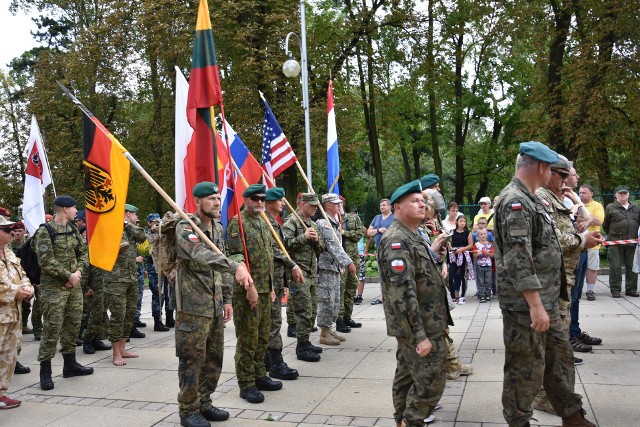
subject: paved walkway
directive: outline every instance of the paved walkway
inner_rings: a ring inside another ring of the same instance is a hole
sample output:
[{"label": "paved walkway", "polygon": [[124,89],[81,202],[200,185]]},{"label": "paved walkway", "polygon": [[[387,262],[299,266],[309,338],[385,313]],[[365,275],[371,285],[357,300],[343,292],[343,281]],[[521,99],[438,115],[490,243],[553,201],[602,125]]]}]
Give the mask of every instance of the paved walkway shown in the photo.
[{"label": "paved walkway", "polygon": [[[225,360],[220,384],[214,396],[214,404],[229,411],[233,417],[222,426],[317,426],[321,425],[394,426],[390,391],[395,365],[395,339],[386,336],[382,305],[372,306],[369,301],[379,295],[379,284],[370,282],[366,287],[364,304],[356,307],[354,317],[365,326],[347,335],[348,341],[339,347],[324,349],[320,363],[307,363],[296,360],[294,339],[285,337],[285,361],[301,373],[299,380],[286,382],[282,391],[265,393],[266,401],[259,405],[250,404],[240,398],[233,365],[235,334],[232,322],[225,331]],[[125,367],[112,366],[109,351],[87,356],[78,348],[78,360],[95,368],[93,376],[62,379],[62,358],[59,354],[53,361],[55,389],[43,392],[39,387],[38,344],[27,334],[19,360],[33,370],[30,374],[15,376],[8,395],[23,401],[20,408],[0,412],[0,426],[174,426],[179,425],[176,400],[177,390],[177,360],[174,353],[173,332],[153,332],[149,326],[142,329],[148,337],[131,341],[131,347],[142,355],[139,359],[128,360]],[[576,391],[583,395],[588,417],[602,426],[639,426],[640,422],[637,400],[640,388],[640,298],[611,299],[609,295],[608,277],[604,275],[596,286],[597,302],[581,301],[581,326],[591,334],[605,340],[589,354],[582,354],[585,363],[576,369]],[[500,404],[503,357],[502,326],[497,301],[480,305],[475,297],[469,296],[465,305],[459,305],[452,313],[456,325],[452,329],[452,336],[464,360],[474,364],[475,374],[447,383],[435,426],[505,426]],[[560,418],[536,411],[532,425],[561,426]],[[151,326],[150,295],[146,290],[143,318]],[[475,289],[472,283],[468,294],[473,295]]]}]

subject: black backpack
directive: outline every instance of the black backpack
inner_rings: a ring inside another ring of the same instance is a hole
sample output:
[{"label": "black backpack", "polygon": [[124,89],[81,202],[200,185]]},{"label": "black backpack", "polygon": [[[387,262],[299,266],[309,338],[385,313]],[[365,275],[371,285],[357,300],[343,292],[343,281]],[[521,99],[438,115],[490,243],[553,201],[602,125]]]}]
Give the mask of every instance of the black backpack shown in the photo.
[{"label": "black backpack", "polygon": [[[41,276],[41,271],[36,254],[32,247],[32,243],[33,237],[30,237],[21,248],[19,254],[21,266],[22,266],[26,273],[28,278],[32,284],[40,284]],[[43,223],[40,227],[44,226],[47,230],[51,239],[52,243],[54,243],[58,234],[50,223]],[[69,223],[74,230],[75,228],[75,224]],[[76,233],[73,229],[71,233]],[[60,233],[63,234],[71,234],[69,233]]]}]

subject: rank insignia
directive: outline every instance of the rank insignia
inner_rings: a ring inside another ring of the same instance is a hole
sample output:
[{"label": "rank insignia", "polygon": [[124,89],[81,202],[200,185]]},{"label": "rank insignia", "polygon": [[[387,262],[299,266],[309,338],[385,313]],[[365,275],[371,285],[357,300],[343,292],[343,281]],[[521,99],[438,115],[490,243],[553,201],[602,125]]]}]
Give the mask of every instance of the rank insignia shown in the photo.
[{"label": "rank insignia", "polygon": [[403,273],[405,270],[405,264],[404,260],[400,259],[395,259],[391,261],[391,266],[394,271],[398,273]]}]

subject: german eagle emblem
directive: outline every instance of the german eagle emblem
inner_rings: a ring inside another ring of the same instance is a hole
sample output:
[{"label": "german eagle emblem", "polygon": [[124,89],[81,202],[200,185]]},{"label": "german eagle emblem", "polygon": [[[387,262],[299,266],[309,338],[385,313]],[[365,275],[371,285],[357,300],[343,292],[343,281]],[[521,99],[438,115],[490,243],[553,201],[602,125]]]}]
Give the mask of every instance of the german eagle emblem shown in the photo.
[{"label": "german eagle emblem", "polygon": [[94,164],[84,161],[84,170],[85,176],[84,180],[85,186],[85,197],[86,209],[96,213],[101,214],[108,212],[114,208],[116,201],[113,189],[113,184],[111,176],[104,170]]}]

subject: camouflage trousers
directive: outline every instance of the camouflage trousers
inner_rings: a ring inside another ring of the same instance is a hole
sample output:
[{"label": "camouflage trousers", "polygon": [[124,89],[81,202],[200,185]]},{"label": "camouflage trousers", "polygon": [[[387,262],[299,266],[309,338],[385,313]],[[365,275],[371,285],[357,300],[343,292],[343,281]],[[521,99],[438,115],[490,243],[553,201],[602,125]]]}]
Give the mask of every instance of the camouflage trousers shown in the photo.
[{"label": "camouflage trousers", "polygon": [[0,397],[4,396],[12,380],[17,359],[18,354],[18,350],[21,346],[22,340],[21,325],[20,321],[8,323],[0,323]]},{"label": "camouflage trousers", "polygon": [[279,289],[275,291],[276,298],[271,304],[271,318],[268,348],[271,349],[283,349],[283,344],[281,335],[282,315],[282,306],[281,301],[284,295],[284,289]]},{"label": "camouflage trousers", "polygon": [[544,334],[536,332],[530,328],[531,320],[530,313],[502,310],[503,324],[503,335],[505,347],[505,358],[502,400],[504,417],[510,426],[527,426],[533,413],[532,402],[543,384],[550,402],[558,415],[564,417],[574,414],[582,407],[581,397],[574,393],[575,375],[573,352],[569,343],[569,336],[560,317],[559,309],[548,311],[550,323],[549,328]]},{"label": "camouflage trousers", "polygon": [[83,338],[85,342],[89,343],[94,339],[99,338],[102,332],[104,325],[104,285],[100,280],[100,282],[93,284],[93,295],[90,297],[84,297],[84,310],[87,314]]},{"label": "camouflage trousers", "polygon": [[255,380],[266,375],[264,360],[268,347],[271,323],[271,308],[270,293],[258,293],[258,303],[255,310],[250,307],[246,298],[246,291],[241,286],[236,286],[232,301],[234,313],[233,319],[237,336],[236,350],[234,358],[238,383],[241,391],[255,386]]},{"label": "camouflage trousers", "polygon": [[179,359],[178,372],[179,386],[180,390],[178,394],[179,416],[185,417],[200,411],[206,411],[212,407],[211,395],[216,389],[222,369],[224,348],[224,324],[222,314],[212,318],[196,316],[178,312],[176,316],[175,332],[176,348],[176,355]]},{"label": "camouflage trousers", "polygon": [[[294,314],[297,333],[297,341],[301,343],[309,341],[310,332],[314,324],[315,317],[314,310],[315,305],[317,308],[317,277],[309,277],[305,275],[303,283],[292,283],[290,287],[291,291],[295,294],[293,304],[289,303],[293,310]],[[315,304],[313,294],[316,293]]]},{"label": "camouflage trousers", "polygon": [[34,287],[34,296],[31,317],[32,327],[34,335],[41,336],[43,327],[42,320],[41,294],[40,290],[40,285]]},{"label": "camouflage trousers", "polygon": [[144,290],[144,264],[138,264],[137,269],[137,292],[136,309],[134,321],[139,321],[140,319],[142,305],[142,301]]},{"label": "camouflage trousers", "polygon": [[295,325],[295,316],[293,307],[294,305],[294,288],[290,288],[287,302],[286,313],[287,323],[290,325]]},{"label": "camouflage trousers", "polygon": [[75,354],[76,348],[76,342],[80,329],[83,306],[83,297],[81,288],[77,287],[69,289],[61,285],[40,284],[41,304],[43,316],[43,331],[40,343],[38,361],[44,361],[52,359],[55,355],[57,342],[60,341],[62,354]]},{"label": "camouflage trousers", "polygon": [[[340,300],[340,305],[338,315],[339,318],[347,317],[351,317],[353,313],[354,299],[357,290],[358,280],[357,274],[352,274],[347,270],[345,274],[341,277]],[[356,266],[360,266],[360,258],[357,253],[354,255],[349,255]]]},{"label": "camouflage trousers", "polygon": [[104,303],[110,314],[107,329],[108,338],[110,342],[117,342],[124,338],[128,338],[132,329],[134,324],[138,297],[138,288],[136,282],[125,283],[115,282],[105,282],[104,293]]},{"label": "camouflage trousers", "polygon": [[394,419],[399,423],[403,418],[407,426],[423,426],[425,418],[432,414],[444,391],[446,380],[446,368],[447,346],[445,331],[427,336],[433,346],[430,352],[426,357],[420,357],[416,351],[416,343],[413,339],[397,338],[398,347],[396,353],[397,364],[392,387],[392,394],[394,409]]},{"label": "camouflage trousers", "polygon": [[151,304],[152,310],[152,316],[156,318],[160,317],[163,303],[164,303],[165,307],[165,311],[167,309],[168,300],[167,302],[168,295],[166,291],[166,280],[163,284],[163,290],[162,295],[160,295],[159,288],[159,282],[158,275],[155,269],[153,264],[147,264],[147,270],[148,284],[152,294]]},{"label": "camouflage trousers", "polygon": [[[571,317],[571,301],[566,301],[560,298],[559,299],[559,312],[562,323],[564,329],[566,329],[568,335],[570,333]],[[571,296],[572,286],[567,286],[568,295]]]},{"label": "camouflage trousers", "polygon": [[317,322],[319,327],[331,327],[338,315],[340,304],[340,273],[328,270],[321,269],[318,272],[318,315]]}]

